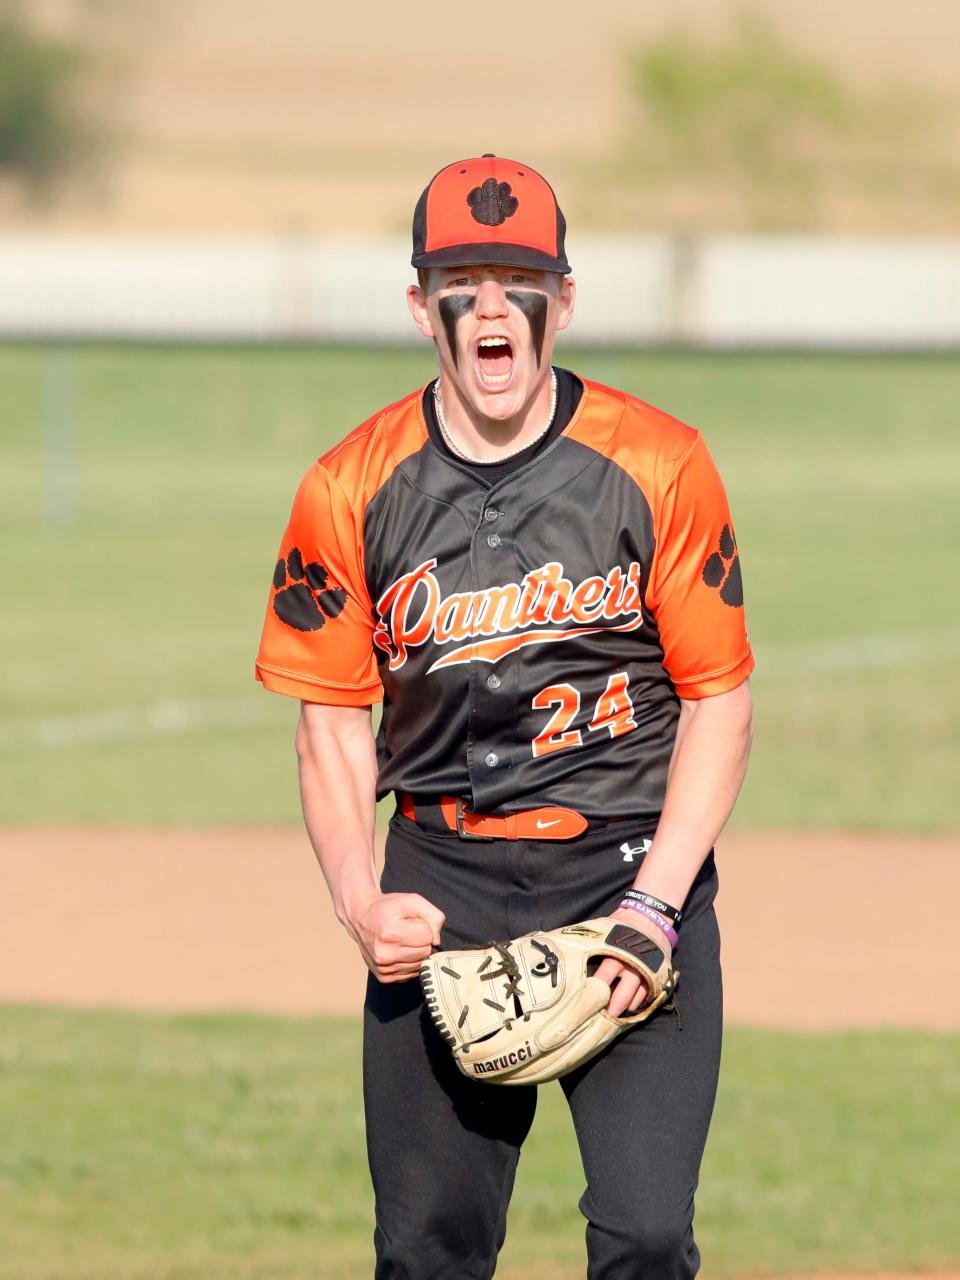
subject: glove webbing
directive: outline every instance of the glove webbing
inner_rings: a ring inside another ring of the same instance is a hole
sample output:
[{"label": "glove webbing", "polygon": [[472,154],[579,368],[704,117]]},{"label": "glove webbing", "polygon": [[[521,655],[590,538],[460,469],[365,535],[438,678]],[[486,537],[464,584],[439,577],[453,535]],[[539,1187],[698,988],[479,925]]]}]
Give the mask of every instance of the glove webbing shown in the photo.
[{"label": "glove webbing", "polygon": [[[529,1021],[530,1013],[521,1011],[520,1000],[523,994],[519,985],[523,976],[516,961],[509,951],[508,944],[493,940],[489,943],[465,950],[485,950],[489,948],[495,949],[502,961],[501,967],[484,973],[484,981],[492,981],[502,976],[508,979],[504,995],[505,999],[514,998],[515,1017],[504,1019],[504,1029],[510,1031],[515,1020]],[[549,973],[552,988],[556,988],[558,980],[559,957],[550,947],[533,939],[530,944],[543,955],[543,976]],[[457,1023],[458,1031],[462,1028],[469,1014],[469,1005],[464,1004]],[[506,1007],[494,1000],[485,998],[484,1003],[498,1012],[506,1012]],[[459,980],[462,975],[445,963],[440,969],[450,976]],[[431,988],[425,991],[428,1007],[432,1012],[436,1005]],[[477,972],[482,973],[493,962],[489,955]],[[481,1037],[479,1041],[464,1042],[464,1049],[489,1037]]]}]

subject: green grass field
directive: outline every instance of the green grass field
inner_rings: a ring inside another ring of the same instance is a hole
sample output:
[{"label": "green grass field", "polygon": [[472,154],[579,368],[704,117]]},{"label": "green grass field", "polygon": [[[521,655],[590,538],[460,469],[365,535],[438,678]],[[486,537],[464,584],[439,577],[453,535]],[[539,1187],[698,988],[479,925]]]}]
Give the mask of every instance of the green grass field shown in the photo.
[{"label": "green grass field", "polygon": [[[313,459],[366,415],[430,376],[429,351],[90,349],[63,352],[19,347],[0,349],[3,611],[0,686],[0,823],[273,823],[299,820],[291,745],[296,706],[253,686],[252,668],[273,562],[295,484]],[[837,826],[907,831],[956,830],[960,822],[952,791],[960,766],[960,509],[956,497],[960,442],[955,423],[960,365],[953,357],[900,359],[793,356],[602,355],[565,352],[561,362],[641,395],[703,429],[728,483],[745,570],[750,630],[760,661],[755,683],[758,735],[751,773],[734,820],[738,825]]]},{"label": "green grass field", "polygon": [[[357,1023],[230,1016],[176,1017],[0,1008],[0,1279],[13,1280],[357,1280],[370,1274],[372,1199],[363,1153]],[[728,1033],[720,1096],[703,1172],[696,1220],[708,1277],[833,1271],[942,1270],[960,1265],[960,1230],[949,1188],[957,1151],[946,1118],[960,1105],[959,1038],[916,1034],[777,1035],[735,1030]],[[583,1179],[560,1088],[542,1088],[538,1117],[522,1158],[501,1272],[507,1280],[583,1280],[583,1222],[576,1208]]]}]

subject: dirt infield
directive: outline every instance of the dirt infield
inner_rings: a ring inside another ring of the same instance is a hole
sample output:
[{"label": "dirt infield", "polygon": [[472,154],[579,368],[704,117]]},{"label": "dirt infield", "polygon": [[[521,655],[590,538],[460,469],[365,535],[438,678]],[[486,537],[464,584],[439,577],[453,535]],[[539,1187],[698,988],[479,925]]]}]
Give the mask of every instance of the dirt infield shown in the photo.
[{"label": "dirt infield", "polygon": [[[357,1012],[366,971],[331,912],[321,876],[303,832],[292,830],[101,831],[5,830],[0,838],[0,1000],[148,1009],[242,1009],[300,1014]],[[960,840],[887,838],[841,834],[737,833],[724,837],[718,851],[728,1021],[738,1024],[815,1029],[904,1025],[942,1030],[960,1028],[960,1002],[944,977],[960,967],[960,938],[948,915],[960,889]],[[909,937],[923,939],[923,973],[906,964]]]}]

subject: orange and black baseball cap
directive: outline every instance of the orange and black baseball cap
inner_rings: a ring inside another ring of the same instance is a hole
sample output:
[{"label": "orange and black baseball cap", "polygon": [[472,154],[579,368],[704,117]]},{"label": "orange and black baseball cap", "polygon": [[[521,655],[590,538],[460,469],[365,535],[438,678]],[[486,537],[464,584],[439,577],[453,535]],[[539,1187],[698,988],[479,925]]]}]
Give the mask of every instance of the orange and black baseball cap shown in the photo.
[{"label": "orange and black baseball cap", "polygon": [[482,264],[516,266],[570,273],[564,245],[566,223],[551,187],[542,176],[527,165],[490,154],[449,164],[435,175],[420,196],[414,213],[412,266],[419,268]]}]

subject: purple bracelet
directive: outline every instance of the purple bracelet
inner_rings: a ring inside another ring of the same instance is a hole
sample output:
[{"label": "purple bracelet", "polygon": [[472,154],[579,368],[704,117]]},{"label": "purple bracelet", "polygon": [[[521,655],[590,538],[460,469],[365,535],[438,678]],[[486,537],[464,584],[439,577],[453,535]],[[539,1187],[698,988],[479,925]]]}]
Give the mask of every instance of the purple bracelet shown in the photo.
[{"label": "purple bracelet", "polygon": [[641,890],[630,888],[625,891],[624,896],[641,902],[662,914],[676,927],[680,924],[683,912],[660,899]]},{"label": "purple bracelet", "polygon": [[653,922],[669,940],[672,949],[676,949],[678,945],[678,935],[667,919],[658,912],[633,899],[624,899],[620,905],[621,909],[626,909],[640,913]]}]

